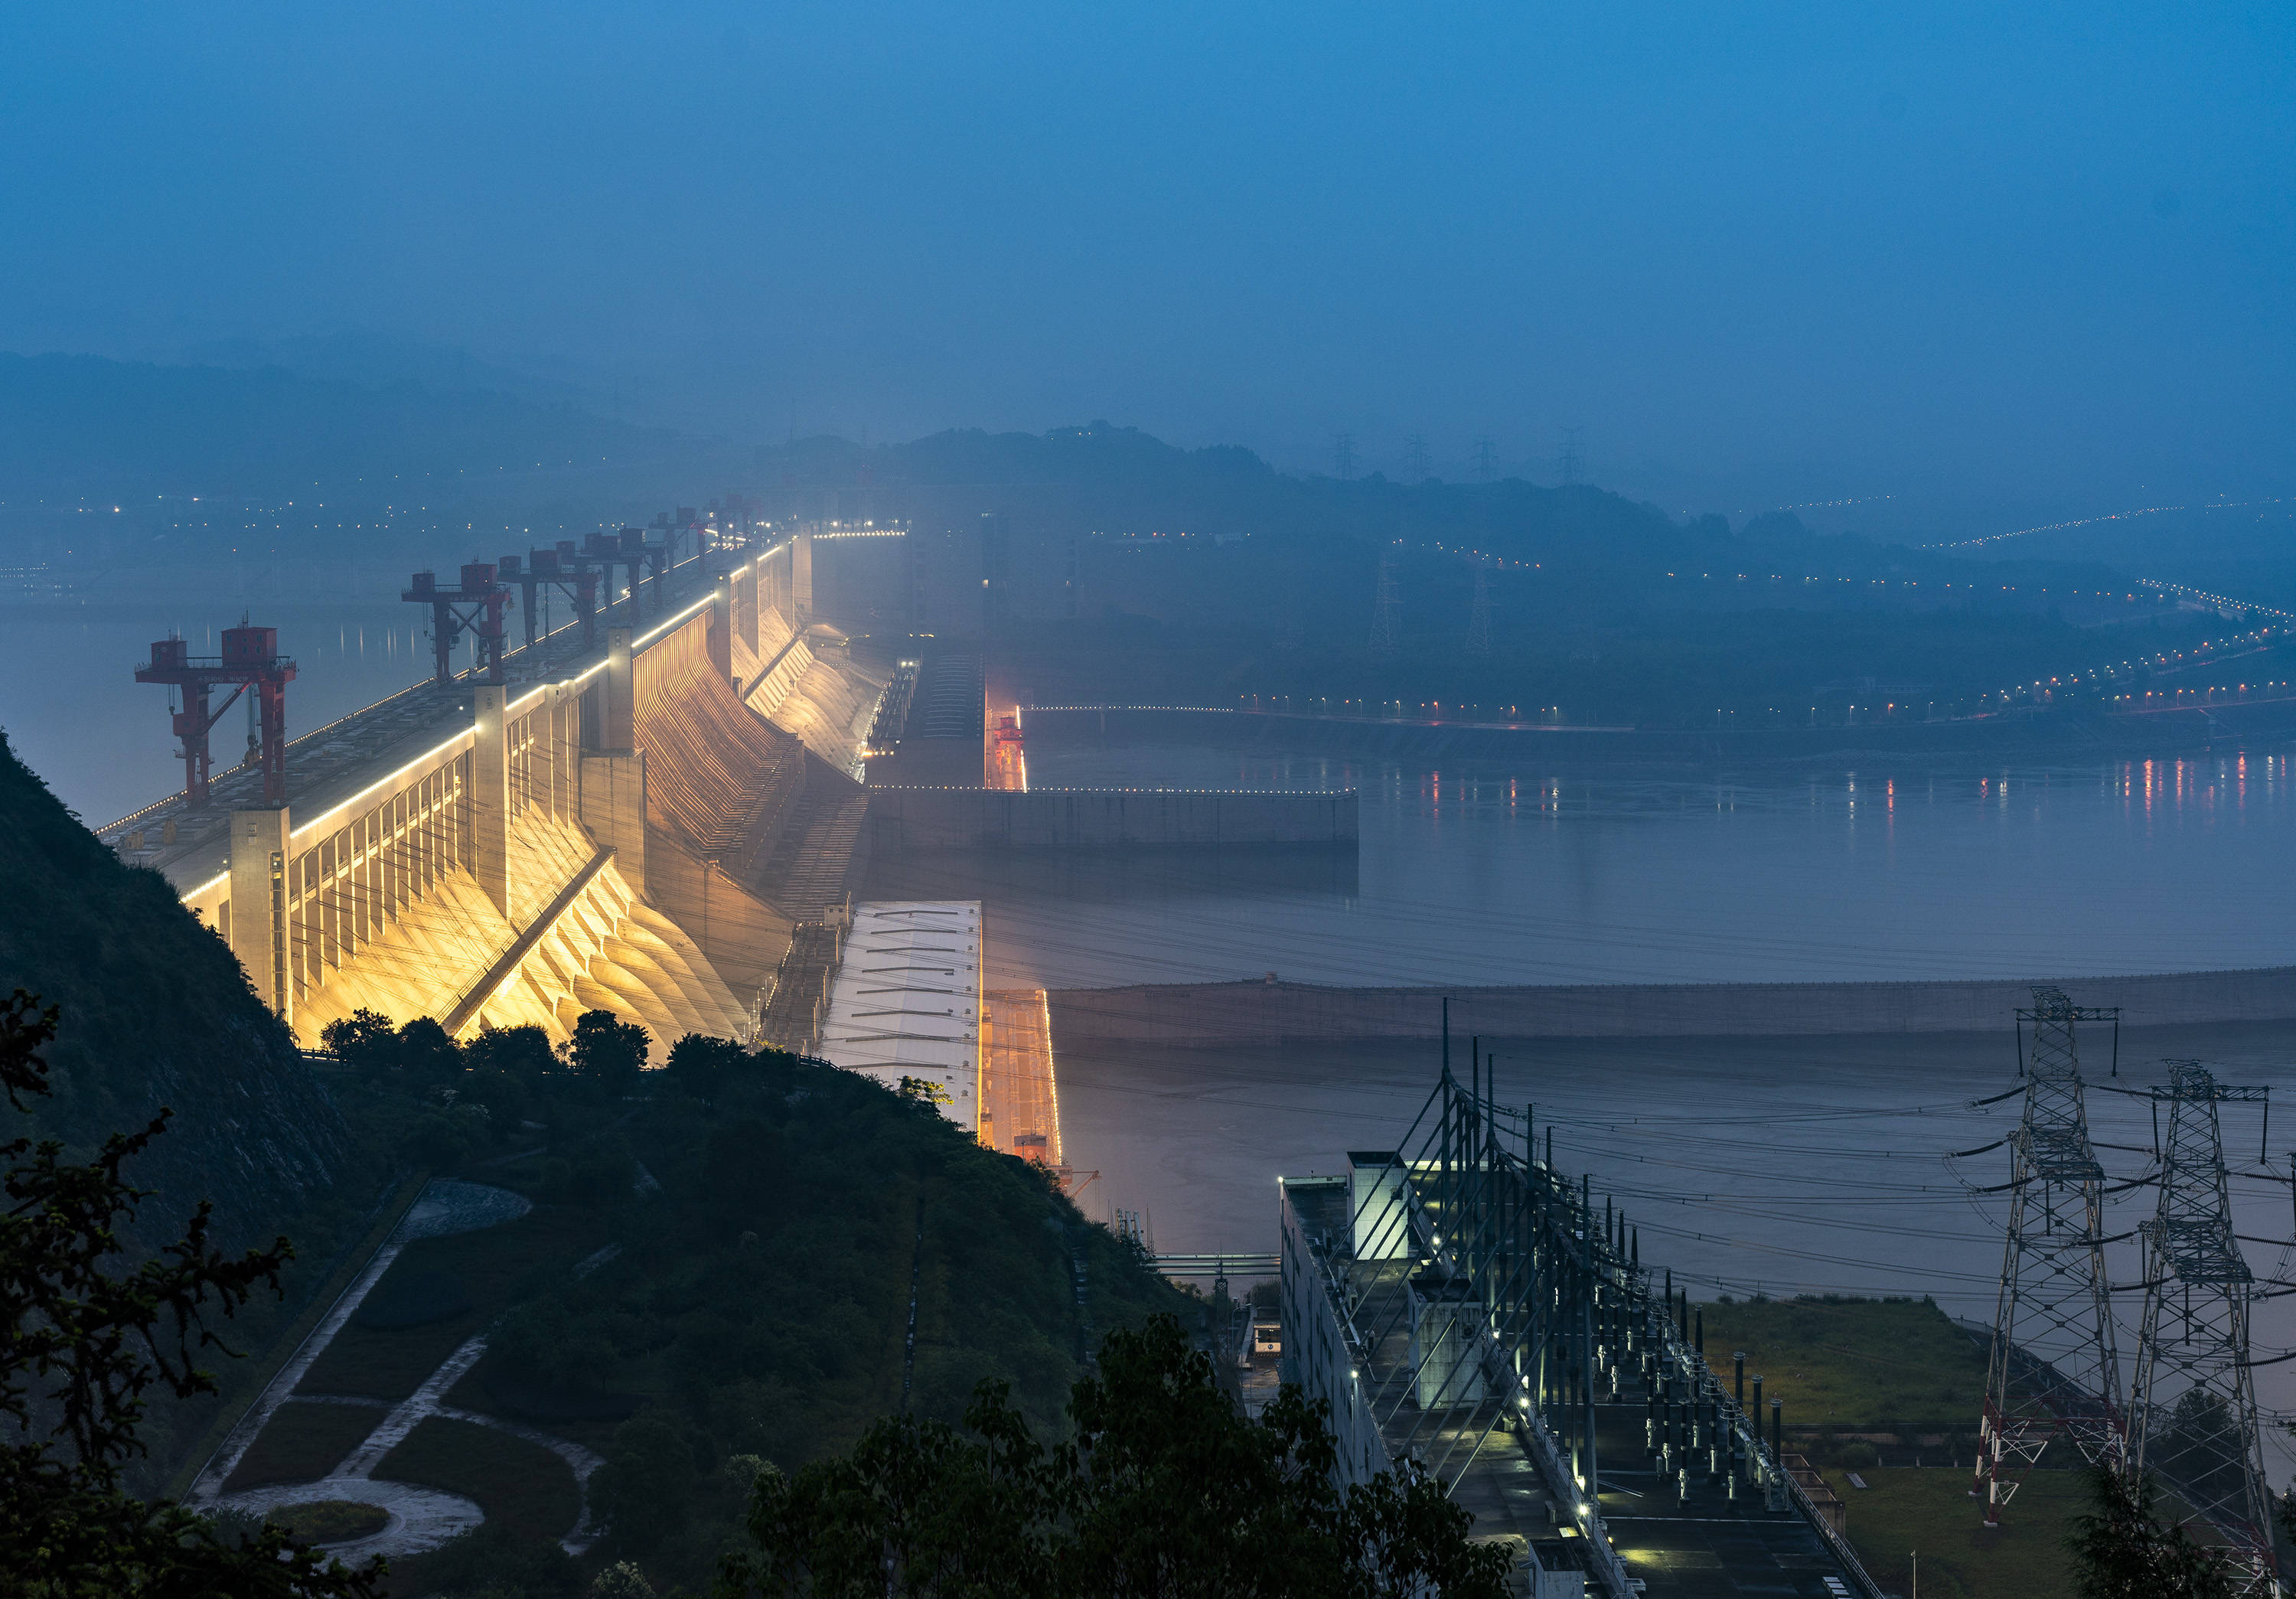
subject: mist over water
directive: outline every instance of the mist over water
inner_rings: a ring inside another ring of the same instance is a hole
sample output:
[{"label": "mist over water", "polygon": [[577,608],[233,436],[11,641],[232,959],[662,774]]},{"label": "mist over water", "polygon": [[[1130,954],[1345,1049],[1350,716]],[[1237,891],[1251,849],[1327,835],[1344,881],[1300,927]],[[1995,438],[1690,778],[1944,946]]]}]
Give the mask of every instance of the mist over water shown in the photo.
[{"label": "mist over water", "polygon": [[879,867],[872,889],[971,887],[988,899],[991,977],[999,984],[1071,987],[1260,978],[1345,985],[1907,980],[2093,975],[2278,965],[2296,952],[2296,908],[2279,885],[2296,832],[2290,745],[2273,744],[2171,759],[1989,763],[1935,758],[1714,770],[1480,762],[1417,767],[1160,747],[1030,751],[1032,786],[1357,787],[1362,797],[1360,862],[1352,878],[1312,856],[1277,864],[1239,857],[1136,857],[1092,879],[1034,880],[1007,870],[980,881],[950,863]]}]

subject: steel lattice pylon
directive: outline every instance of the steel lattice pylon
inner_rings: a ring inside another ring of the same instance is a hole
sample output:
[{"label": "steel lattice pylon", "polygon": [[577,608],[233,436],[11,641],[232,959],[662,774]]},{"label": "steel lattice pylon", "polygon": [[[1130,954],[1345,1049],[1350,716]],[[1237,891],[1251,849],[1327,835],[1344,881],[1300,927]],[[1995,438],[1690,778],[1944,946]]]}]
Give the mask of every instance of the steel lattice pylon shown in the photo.
[{"label": "steel lattice pylon", "polygon": [[2279,1594],[2273,1551],[2271,1504],[2264,1473],[2250,1359],[2249,1308],[2258,1291],[2234,1233],[2218,1108],[2221,1102],[2262,1101],[2267,1089],[2223,1086],[2196,1061],[2170,1061],[2171,1083],[2152,1095],[2169,1111],[2156,1215],[2144,1228],[2145,1300],[2132,1390],[2132,1463],[2230,1548],[2243,1595]]},{"label": "steel lattice pylon", "polygon": [[1369,640],[1370,648],[1375,652],[1392,652],[1398,646],[1398,618],[1399,608],[1392,556],[1382,554],[1379,562],[1374,614]]},{"label": "steel lattice pylon", "polygon": [[2062,1438],[2093,1464],[2125,1465],[2128,1437],[2103,1246],[2103,1173],[2088,1136],[2076,1035],[2079,1021],[2118,1019],[2118,1010],[2076,1007],[2060,989],[2036,988],[2032,1010],[2016,1014],[2033,1028],[2021,1120],[2009,1141],[2013,1156],[2009,1212],[1976,1469],[1977,1490],[1990,1524],[2051,1443]]},{"label": "steel lattice pylon", "polygon": [[1470,621],[1464,645],[1465,653],[1477,655],[1489,654],[1492,648],[1490,620],[1489,570],[1487,562],[1479,561],[1474,563],[1472,599]]}]

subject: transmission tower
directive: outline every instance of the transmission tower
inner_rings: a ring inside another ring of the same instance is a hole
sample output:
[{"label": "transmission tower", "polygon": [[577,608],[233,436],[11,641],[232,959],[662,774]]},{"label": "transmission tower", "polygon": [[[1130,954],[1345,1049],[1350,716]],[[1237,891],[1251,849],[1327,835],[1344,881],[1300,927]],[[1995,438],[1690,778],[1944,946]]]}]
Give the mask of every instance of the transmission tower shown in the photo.
[{"label": "transmission tower", "polygon": [[1392,653],[1397,647],[1398,619],[1399,608],[1393,572],[1393,561],[1391,555],[1382,554],[1379,563],[1374,616],[1369,638],[1370,649],[1378,653]]},{"label": "transmission tower", "polygon": [[1464,648],[1469,655],[1487,655],[1491,652],[1489,578],[1488,564],[1479,562],[1475,565],[1471,617]]},{"label": "transmission tower", "polygon": [[1578,447],[1578,435],[1584,430],[1580,427],[1572,426],[1561,429],[1565,439],[1560,459],[1561,478],[1563,484],[1571,485],[1578,483],[1582,461]]},{"label": "transmission tower", "polygon": [[2171,1083],[2152,1092],[2155,1105],[2168,1107],[2168,1134],[2161,1152],[2160,1200],[2154,1219],[2144,1227],[2145,1299],[2133,1383],[2132,1462],[2214,1529],[2228,1547],[2240,1595],[2276,1595],[2271,1505],[2262,1465],[2259,1423],[2250,1363],[2249,1311],[2258,1292],[2234,1232],[2218,1106],[2224,1102],[2263,1102],[2267,1088],[2223,1086],[2196,1061],[2169,1061]]},{"label": "transmission tower", "polygon": [[1423,435],[1406,436],[1404,441],[1403,474],[1405,481],[1414,484],[1422,482],[1431,474],[1427,442]]},{"label": "transmission tower", "polygon": [[1490,481],[1496,474],[1497,464],[1496,441],[1492,438],[1486,437],[1474,439],[1472,447],[1472,467],[1476,480],[1483,482]]},{"label": "transmission tower", "polygon": [[1344,481],[1352,478],[1355,463],[1355,443],[1351,433],[1343,431],[1332,434],[1332,447],[1337,476]]},{"label": "transmission tower", "polygon": [[2094,1152],[2087,1124],[2076,1035],[2079,1021],[2118,1021],[2119,1010],[2075,1006],[2056,988],[2035,988],[2033,1009],[2016,1013],[2020,1030],[2031,1024],[2031,1046],[2022,1064],[2028,1080],[2020,1127],[2008,1141],[2013,1152],[2010,1206],[1976,1470],[1976,1490],[1991,1525],[2051,1442],[2063,1438],[2089,1463],[2120,1469],[2127,1458],[2127,1433],[2103,1244],[2104,1173]]}]

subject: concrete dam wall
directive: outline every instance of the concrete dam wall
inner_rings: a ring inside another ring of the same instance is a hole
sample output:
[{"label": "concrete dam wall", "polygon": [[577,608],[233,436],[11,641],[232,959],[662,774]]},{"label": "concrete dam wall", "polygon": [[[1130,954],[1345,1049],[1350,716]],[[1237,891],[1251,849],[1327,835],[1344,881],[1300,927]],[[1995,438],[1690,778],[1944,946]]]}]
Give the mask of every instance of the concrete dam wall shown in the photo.
[{"label": "concrete dam wall", "polygon": [[[1493,1037],[1773,1037],[1886,1033],[1995,1032],[2010,1027],[2014,1010],[2030,1006],[2032,983],[2021,980],[1921,982],[1620,985],[1357,988],[1263,981],[1054,990],[1049,996],[1057,1042],[1063,1048],[1101,1042],[1161,1045],[1254,1044],[1374,1037],[1432,1038],[1439,1036],[1447,996],[1453,1035]],[[2296,966],[2238,971],[2055,980],[2078,1004],[2123,1007],[2123,1021],[2132,1026],[2296,1020]]]},{"label": "concrete dam wall", "polygon": [[1285,791],[1144,790],[1005,790],[1001,789],[870,787],[868,821],[871,849],[889,853],[980,847],[1030,848],[1292,846],[1354,848],[1357,836],[1358,800],[1353,791]]}]

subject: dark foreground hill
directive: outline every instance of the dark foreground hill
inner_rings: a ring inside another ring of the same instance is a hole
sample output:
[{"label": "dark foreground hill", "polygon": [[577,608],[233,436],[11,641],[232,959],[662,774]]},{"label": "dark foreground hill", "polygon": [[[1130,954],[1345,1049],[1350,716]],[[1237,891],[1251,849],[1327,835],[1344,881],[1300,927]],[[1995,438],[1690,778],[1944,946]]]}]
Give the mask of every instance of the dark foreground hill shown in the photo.
[{"label": "dark foreground hill", "polygon": [[[158,873],[125,865],[95,840],[0,740],[0,994],[25,988],[62,1011],[60,1032],[48,1053],[57,1092],[29,1118],[0,1107],[5,1137],[53,1138],[84,1155],[113,1131],[141,1128],[165,1107],[174,1112],[169,1129],[126,1174],[152,1194],[140,1213],[134,1243],[150,1249],[172,1239],[201,1200],[214,1201],[219,1241],[236,1250],[291,1234],[303,1257],[291,1274],[289,1305],[259,1304],[244,1333],[259,1340],[321,1275],[327,1249],[373,1200],[385,1175],[381,1161],[362,1150],[327,1093],[315,1081],[284,1027],[260,1004],[226,947],[180,905],[174,889]],[[209,1404],[162,1409],[154,1464],[204,1422]]]}]

